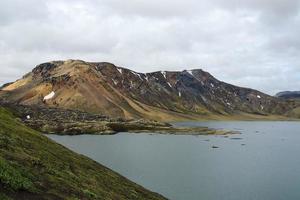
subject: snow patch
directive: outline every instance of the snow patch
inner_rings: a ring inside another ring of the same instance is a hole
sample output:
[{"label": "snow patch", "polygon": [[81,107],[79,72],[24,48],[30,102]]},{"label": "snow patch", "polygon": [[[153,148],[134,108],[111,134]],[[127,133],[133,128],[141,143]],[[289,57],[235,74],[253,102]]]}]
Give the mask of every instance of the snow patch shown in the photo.
[{"label": "snow patch", "polygon": [[134,82],[130,81],[130,88],[133,88],[133,83]]},{"label": "snow patch", "polygon": [[112,80],[115,86],[116,85],[117,85],[118,82],[113,79]]},{"label": "snow patch", "polygon": [[261,99],[261,96],[259,95],[257,95],[257,98]]},{"label": "snow patch", "polygon": [[172,88],[172,86],[168,81],[167,84],[170,85],[168,86]]},{"label": "snow patch", "polygon": [[30,115],[27,115],[26,118],[29,119],[31,118]]},{"label": "snow patch", "polygon": [[229,102],[225,103],[230,106],[231,106],[231,103],[227,103]]},{"label": "snow patch", "polygon": [[178,96],[181,97],[181,92],[178,92]]},{"label": "snow patch", "polygon": [[137,76],[138,76],[140,80],[143,80],[140,74],[133,71],[130,72],[132,73]]},{"label": "snow patch", "polygon": [[211,87],[215,87],[213,83],[210,83]]},{"label": "snow patch", "polygon": [[166,71],[161,71],[161,72],[165,79],[166,79]]},{"label": "snow patch", "polygon": [[122,74],[122,69],[120,68],[115,68],[120,72],[118,73]]},{"label": "snow patch", "polygon": [[55,92],[53,90],[52,92],[45,96],[44,99],[44,100],[48,100],[53,98],[55,96]]},{"label": "snow patch", "polygon": [[200,96],[205,103],[207,102],[207,99],[202,95],[200,95]]},{"label": "snow patch", "polygon": [[191,75],[193,76],[193,74],[192,70],[188,70],[187,72]]}]

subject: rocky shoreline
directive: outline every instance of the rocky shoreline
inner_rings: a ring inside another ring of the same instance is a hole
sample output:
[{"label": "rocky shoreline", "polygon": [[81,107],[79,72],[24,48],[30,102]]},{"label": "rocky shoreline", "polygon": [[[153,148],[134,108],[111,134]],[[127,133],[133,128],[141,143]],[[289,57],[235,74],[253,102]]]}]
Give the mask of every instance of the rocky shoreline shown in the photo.
[{"label": "rocky shoreline", "polygon": [[146,120],[142,119],[138,120],[126,120],[119,118],[110,118],[103,115],[95,114],[74,110],[68,110],[57,108],[53,108],[34,106],[27,106],[16,104],[2,104],[2,106],[9,108],[20,120],[28,126],[36,130],[46,134],[71,135],[89,134],[106,135],[116,134],[120,132],[147,133],[170,134],[183,135],[181,134],[190,135],[211,135],[215,134],[218,135],[233,134],[238,132],[210,129],[206,127],[175,127],[168,123]]}]

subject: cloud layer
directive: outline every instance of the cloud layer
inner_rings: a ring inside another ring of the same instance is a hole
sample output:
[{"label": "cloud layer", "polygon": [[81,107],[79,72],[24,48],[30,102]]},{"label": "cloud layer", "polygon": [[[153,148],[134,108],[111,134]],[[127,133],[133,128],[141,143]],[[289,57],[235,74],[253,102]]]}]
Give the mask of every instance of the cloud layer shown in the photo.
[{"label": "cloud layer", "polygon": [[108,61],[137,71],[146,72],[158,70],[179,70],[197,68],[202,68],[222,80],[230,83],[253,88],[272,94],[284,90],[300,90],[300,0],[247,0],[243,1],[233,0],[209,0],[204,1],[194,0],[91,0],[1,0],[0,5],[0,57],[1,61],[0,70],[0,84],[13,81],[29,71],[37,64],[47,61],[73,58],[89,61]]}]

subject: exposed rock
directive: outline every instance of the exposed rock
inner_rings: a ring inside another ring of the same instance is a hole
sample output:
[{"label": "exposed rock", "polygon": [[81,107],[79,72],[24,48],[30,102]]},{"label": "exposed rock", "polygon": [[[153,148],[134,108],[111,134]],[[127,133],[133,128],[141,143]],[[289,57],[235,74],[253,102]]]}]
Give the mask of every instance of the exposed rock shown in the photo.
[{"label": "exposed rock", "polygon": [[242,140],[244,138],[236,137],[234,137],[229,139],[233,140]]},{"label": "exposed rock", "polygon": [[10,83],[6,83],[1,86],[0,85],[0,90],[8,86],[14,82],[8,82]]}]

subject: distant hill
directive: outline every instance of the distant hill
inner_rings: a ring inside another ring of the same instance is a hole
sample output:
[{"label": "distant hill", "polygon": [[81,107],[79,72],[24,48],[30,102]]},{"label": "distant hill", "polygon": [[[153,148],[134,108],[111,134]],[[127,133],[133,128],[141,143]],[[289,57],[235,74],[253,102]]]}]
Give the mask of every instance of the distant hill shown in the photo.
[{"label": "distant hill", "polygon": [[300,91],[283,91],[285,92],[280,92],[275,95],[277,97],[285,99],[300,99]]},{"label": "distant hill", "polygon": [[105,62],[87,62],[79,60],[68,60],[66,61],[56,61],[44,63],[37,66],[29,73],[22,78],[13,83],[7,84],[3,87],[0,93],[0,97],[10,102],[15,102],[27,105],[37,105],[53,107],[73,109],[102,114],[113,117],[132,118],[144,118],[165,121],[174,120],[208,118],[212,116],[217,117],[239,115],[246,115],[250,114],[259,116],[276,115],[290,115],[290,111],[298,107],[300,103],[294,102],[288,102],[281,98],[273,97],[253,89],[239,87],[218,80],[208,73],[200,69],[177,71],[158,71],[150,73],[140,73]]},{"label": "distant hill", "polygon": [[0,200],[7,200],[11,199],[20,200],[47,200],[51,199],[55,200],[74,199],[90,200],[117,199],[131,199],[142,200],[146,199],[161,200],[165,198],[155,193],[151,192],[92,160],[86,157],[73,152],[49,139],[44,135],[25,126],[8,111],[0,106]]}]

